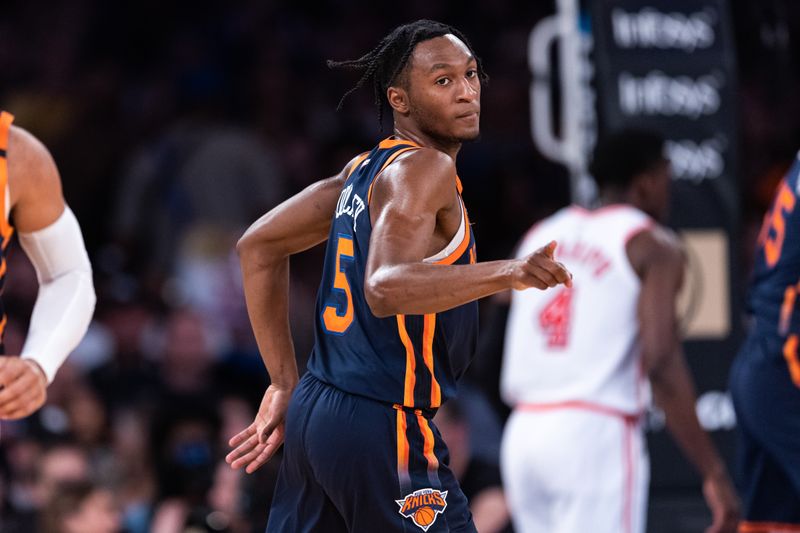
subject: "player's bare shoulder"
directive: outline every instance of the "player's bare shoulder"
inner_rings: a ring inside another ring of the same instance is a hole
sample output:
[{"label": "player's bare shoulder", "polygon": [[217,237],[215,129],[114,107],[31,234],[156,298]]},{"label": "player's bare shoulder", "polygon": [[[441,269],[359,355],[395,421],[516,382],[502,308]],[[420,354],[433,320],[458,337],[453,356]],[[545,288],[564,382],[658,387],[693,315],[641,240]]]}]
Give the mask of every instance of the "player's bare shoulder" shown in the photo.
[{"label": "player's bare shoulder", "polygon": [[376,178],[376,182],[373,193],[373,203],[379,206],[384,204],[387,200],[409,195],[420,199],[424,198],[427,205],[436,210],[446,207],[456,201],[456,170],[455,163],[449,155],[435,149],[423,147],[402,154]]},{"label": "player's bare shoulder", "polygon": [[454,160],[448,155],[438,150],[431,148],[423,147],[418,149],[409,151],[399,156],[395,164],[387,168],[385,172],[388,177],[402,180],[406,184],[413,186],[416,182],[433,187],[438,187],[443,185],[452,186],[456,175],[456,168]]},{"label": "player's bare shoulder", "polygon": [[626,245],[626,251],[631,265],[640,277],[642,276],[649,266],[656,262],[676,268],[683,269],[687,260],[687,254],[684,246],[678,235],[671,229],[659,224],[654,224],[631,236]]},{"label": "player's bare shoulder", "polygon": [[12,125],[9,131],[8,154],[8,180],[12,207],[18,204],[21,198],[61,196],[61,181],[54,161],[50,153],[43,143],[25,129]]}]

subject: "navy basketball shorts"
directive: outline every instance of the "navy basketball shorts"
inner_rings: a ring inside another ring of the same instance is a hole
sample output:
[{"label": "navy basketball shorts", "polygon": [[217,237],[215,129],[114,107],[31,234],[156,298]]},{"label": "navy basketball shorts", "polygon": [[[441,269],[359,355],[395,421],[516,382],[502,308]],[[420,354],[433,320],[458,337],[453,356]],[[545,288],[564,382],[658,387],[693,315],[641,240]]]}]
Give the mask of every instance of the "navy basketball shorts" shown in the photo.
[{"label": "navy basketball shorts", "polygon": [[448,452],[436,427],[421,411],[401,408],[344,392],[306,373],[300,381],[292,397],[287,414],[284,453],[267,526],[267,533],[346,532],[358,533],[427,532],[476,532],[467,501],[447,463]]},{"label": "navy basketball shorts", "polygon": [[800,389],[792,382],[786,361],[779,355],[766,353],[763,340],[757,336],[751,336],[742,348],[731,370],[730,387],[736,411],[739,436],[738,463],[738,483],[744,507],[744,519],[740,531],[757,533],[778,530],[800,531]]}]

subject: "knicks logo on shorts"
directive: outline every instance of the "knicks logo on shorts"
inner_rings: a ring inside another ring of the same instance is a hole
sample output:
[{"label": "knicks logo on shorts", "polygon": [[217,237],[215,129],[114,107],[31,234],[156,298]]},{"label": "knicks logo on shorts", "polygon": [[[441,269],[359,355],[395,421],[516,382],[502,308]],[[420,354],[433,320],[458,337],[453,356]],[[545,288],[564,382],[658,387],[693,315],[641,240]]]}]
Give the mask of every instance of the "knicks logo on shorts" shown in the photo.
[{"label": "knicks logo on shorts", "polygon": [[447,506],[446,499],[448,491],[441,491],[430,488],[424,488],[416,491],[408,495],[402,500],[395,500],[400,507],[399,513],[406,518],[411,518],[414,523],[424,531],[427,531],[435,521],[439,513],[443,512]]}]

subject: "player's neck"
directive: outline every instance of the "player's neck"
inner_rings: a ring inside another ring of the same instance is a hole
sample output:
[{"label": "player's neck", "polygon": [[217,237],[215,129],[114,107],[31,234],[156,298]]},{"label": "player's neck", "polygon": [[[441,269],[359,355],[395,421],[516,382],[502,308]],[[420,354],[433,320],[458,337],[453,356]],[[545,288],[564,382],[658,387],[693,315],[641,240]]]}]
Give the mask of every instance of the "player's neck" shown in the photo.
[{"label": "player's neck", "polygon": [[610,189],[600,192],[598,207],[604,207],[612,205],[626,205],[642,211],[661,223],[661,218],[649,208],[647,203],[644,201],[642,196],[636,193],[634,189],[623,190]]},{"label": "player's neck", "polygon": [[394,131],[394,136],[400,139],[409,140],[420,146],[436,149],[450,156],[455,161],[461,146],[461,142],[449,142],[435,138],[420,131],[405,127],[395,124]]},{"label": "player's neck", "polygon": [[637,207],[628,192],[614,189],[609,189],[601,192],[599,199],[599,207],[605,207],[611,205],[617,205],[621,204],[630,205]]}]

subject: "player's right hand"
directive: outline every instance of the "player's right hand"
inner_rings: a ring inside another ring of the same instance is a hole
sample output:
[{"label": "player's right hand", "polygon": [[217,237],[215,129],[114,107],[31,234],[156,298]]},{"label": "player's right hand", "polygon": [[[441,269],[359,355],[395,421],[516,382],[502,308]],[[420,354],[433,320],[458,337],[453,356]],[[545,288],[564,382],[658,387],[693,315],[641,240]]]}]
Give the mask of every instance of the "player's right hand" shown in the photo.
[{"label": "player's right hand", "polygon": [[252,473],[266,463],[279,448],[283,444],[285,432],[285,418],[293,388],[284,388],[271,384],[267,389],[262,400],[261,405],[253,423],[230,440],[229,445],[234,448],[226,457],[226,461],[232,468],[237,469],[244,466],[247,473]]},{"label": "player's right hand", "polygon": [[572,275],[563,264],[554,260],[554,252],[557,245],[556,241],[551,241],[550,243],[525,257],[515,261],[512,272],[512,289],[521,290],[533,287],[543,290],[562,284],[568,287],[572,287]]},{"label": "player's right hand", "polygon": [[0,357],[0,419],[10,420],[23,418],[30,415],[40,408],[45,402],[47,397],[47,379],[41,367],[32,360],[14,356]]},{"label": "player's right hand", "polygon": [[704,533],[733,533],[737,532],[740,515],[740,504],[734,488],[727,474],[724,472],[708,476],[703,483],[703,493],[712,514],[712,525],[706,529]]}]

